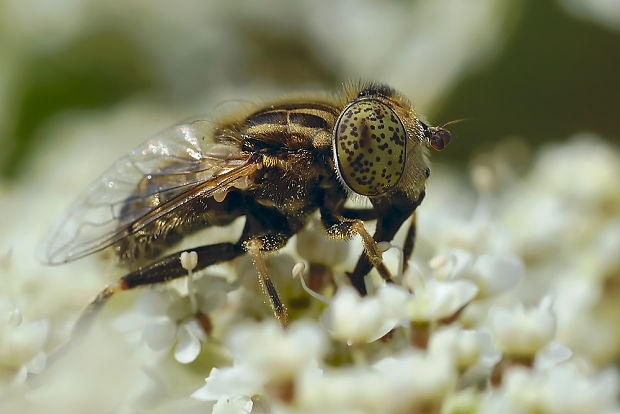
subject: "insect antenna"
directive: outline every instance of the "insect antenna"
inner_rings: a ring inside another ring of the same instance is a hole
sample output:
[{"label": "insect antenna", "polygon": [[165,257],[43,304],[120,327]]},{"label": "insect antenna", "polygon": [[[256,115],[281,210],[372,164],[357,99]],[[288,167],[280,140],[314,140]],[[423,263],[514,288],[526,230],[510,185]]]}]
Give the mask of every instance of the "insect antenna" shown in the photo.
[{"label": "insect antenna", "polygon": [[440,126],[439,128],[444,128],[450,125],[452,125],[466,121],[469,121],[473,119],[471,118],[459,118],[461,119],[457,119],[450,121],[449,121]]}]

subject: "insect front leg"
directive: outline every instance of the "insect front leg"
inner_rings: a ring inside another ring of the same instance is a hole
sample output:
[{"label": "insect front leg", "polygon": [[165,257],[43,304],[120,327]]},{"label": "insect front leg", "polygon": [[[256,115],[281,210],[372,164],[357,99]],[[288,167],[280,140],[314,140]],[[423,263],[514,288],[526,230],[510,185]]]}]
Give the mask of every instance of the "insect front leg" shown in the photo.
[{"label": "insect front leg", "polygon": [[354,287],[362,294],[366,294],[366,289],[364,283],[363,276],[369,272],[371,267],[374,266],[382,277],[388,281],[394,281],[391,273],[383,262],[382,253],[378,246],[376,241],[367,231],[362,220],[358,219],[348,219],[334,214],[329,210],[324,208],[320,210],[322,222],[329,236],[336,239],[345,239],[350,238],[357,234],[360,235],[363,241],[365,254],[362,255],[366,260],[369,266],[367,271],[361,277],[353,278],[349,276]]},{"label": "insect front leg", "polygon": [[377,220],[377,211],[373,208],[342,208],[339,212],[341,216],[347,219],[358,219],[364,221]]},{"label": "insect front leg", "polygon": [[412,255],[414,250],[417,227],[416,213],[414,212],[411,216],[411,220],[405,239],[403,247],[403,271],[407,270],[408,266],[409,259]]},{"label": "insect front leg", "polygon": [[[390,199],[372,201],[377,213],[377,225],[373,238],[376,242],[387,241],[391,241],[405,220],[409,217],[413,215],[416,208],[423,200],[425,194],[423,191],[416,199],[412,200],[404,194],[395,195]],[[352,284],[357,288],[361,295],[365,295],[367,292],[364,282],[364,278],[372,268],[373,264],[367,254],[360,256],[356,265],[353,271],[347,274],[351,280]],[[413,250],[415,234],[415,219],[411,222],[413,227],[409,229],[405,242],[404,253],[404,260],[407,261]]]}]

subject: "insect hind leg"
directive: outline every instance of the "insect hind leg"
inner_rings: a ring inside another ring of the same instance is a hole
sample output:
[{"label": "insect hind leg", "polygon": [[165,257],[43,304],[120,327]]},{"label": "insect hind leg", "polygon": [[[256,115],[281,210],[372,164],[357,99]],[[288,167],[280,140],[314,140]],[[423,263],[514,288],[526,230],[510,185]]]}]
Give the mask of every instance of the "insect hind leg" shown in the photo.
[{"label": "insect hind leg", "polygon": [[[229,261],[247,252],[251,254],[259,274],[259,279],[264,292],[270,299],[274,313],[284,327],[287,319],[286,311],[277,294],[275,287],[268,275],[260,254],[261,251],[274,251],[284,246],[288,240],[304,224],[300,221],[292,220],[258,206],[253,206],[252,214],[247,214],[244,229],[240,238],[236,243],[221,243],[202,246],[191,249],[197,253],[198,260],[194,271],[200,270],[215,263]],[[160,283],[187,275],[187,270],[181,265],[181,251],[164,257],[154,263],[136,270],[124,276],[115,283],[105,288],[90,302],[77,321],[75,331],[79,332],[87,329],[92,319],[100,308],[116,293],[142,286]],[[277,225],[281,228],[275,231],[269,230]]]},{"label": "insect hind leg", "polygon": [[[150,265],[139,269],[124,276],[115,283],[108,286],[95,297],[83,311],[75,325],[74,334],[81,334],[87,330],[93,318],[101,308],[114,294],[141,286],[155,284],[164,282],[187,275],[187,270],[181,265],[181,251],[169,255]],[[198,256],[198,261],[194,270],[199,270],[216,263],[230,260],[245,253],[242,243],[221,243],[197,247],[191,250],[196,252]]]}]

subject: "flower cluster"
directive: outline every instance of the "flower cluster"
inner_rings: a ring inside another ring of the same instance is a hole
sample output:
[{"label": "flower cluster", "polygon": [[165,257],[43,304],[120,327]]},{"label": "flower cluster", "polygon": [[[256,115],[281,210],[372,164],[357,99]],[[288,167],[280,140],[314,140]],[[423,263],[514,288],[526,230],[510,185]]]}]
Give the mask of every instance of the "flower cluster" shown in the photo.
[{"label": "flower cluster", "polygon": [[[473,168],[471,190],[452,175],[436,167],[424,205],[419,209],[419,235],[415,254],[403,267],[400,235],[379,247],[398,283],[386,284],[374,269],[367,278],[368,296],[362,296],[349,285],[345,272],[352,267],[361,251],[361,243],[328,241],[317,223],[312,223],[278,254],[265,256],[266,266],[290,312],[291,324],[284,330],[273,318],[255,279],[255,268],[248,257],[193,273],[197,257],[190,250],[181,257],[190,277],[138,292],[132,305],[111,301],[84,344],[78,343],[61,356],[48,352],[59,332],[53,319],[22,317],[20,305],[0,296],[0,361],[7,390],[13,390],[7,408],[21,407],[19,395],[29,396],[30,410],[46,406],[51,395],[66,395],[52,386],[48,393],[32,387],[30,377],[46,383],[81,380],[84,370],[100,372],[98,387],[103,387],[105,376],[118,375],[115,364],[123,368],[123,379],[107,390],[133,389],[115,402],[132,411],[156,408],[173,411],[227,413],[529,413],[617,413],[620,377],[611,364],[619,357],[620,341],[618,287],[620,239],[620,154],[592,137],[578,137],[568,143],[543,149],[525,175],[505,174],[501,156]],[[578,176],[590,184],[585,188],[567,183],[563,175]],[[89,397],[110,410],[110,390],[106,398]],[[54,374],[56,364],[63,372]]]}]

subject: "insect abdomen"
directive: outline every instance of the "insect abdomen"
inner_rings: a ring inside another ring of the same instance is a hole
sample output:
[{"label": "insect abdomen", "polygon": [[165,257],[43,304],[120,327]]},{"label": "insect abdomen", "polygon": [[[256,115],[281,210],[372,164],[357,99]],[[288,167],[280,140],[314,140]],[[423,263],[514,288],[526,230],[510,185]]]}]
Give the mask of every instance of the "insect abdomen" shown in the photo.
[{"label": "insect abdomen", "polygon": [[329,105],[318,103],[300,103],[298,104],[285,104],[273,106],[255,113],[246,118],[241,131],[243,136],[251,138],[259,147],[262,142],[266,147],[283,146],[292,149],[310,146],[313,138],[319,131],[331,131],[339,113],[337,109]]}]

